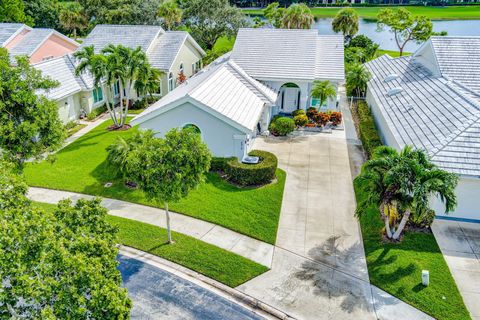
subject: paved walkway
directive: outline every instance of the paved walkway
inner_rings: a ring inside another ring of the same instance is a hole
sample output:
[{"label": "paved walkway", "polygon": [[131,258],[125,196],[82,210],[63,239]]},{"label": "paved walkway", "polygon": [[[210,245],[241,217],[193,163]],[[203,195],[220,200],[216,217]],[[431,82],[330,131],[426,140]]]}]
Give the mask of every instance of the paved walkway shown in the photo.
[{"label": "paved walkway", "polygon": [[466,306],[474,320],[480,320],[480,224],[436,219],[432,226],[433,232],[460,292],[464,300]]},{"label": "paved walkway", "polygon": [[68,145],[93,129],[110,118],[108,114],[105,114],[100,117],[94,121],[89,121],[81,120],[77,121],[82,124],[86,124],[86,126],[69,137],[65,140],[64,146]]},{"label": "paved walkway", "polygon": [[[177,213],[171,212],[171,227],[173,231],[185,234],[230,251],[266,266],[270,267],[272,262],[273,250],[273,245],[254,239],[231,230],[208,222]],[[102,205],[109,209],[109,214],[147,223],[161,227],[166,229],[165,211],[160,209],[108,198],[102,198]],[[94,198],[93,196],[70,192],[40,188],[30,187],[28,197],[35,201],[55,204],[59,201],[67,198],[75,201],[81,198],[90,199]]]}]

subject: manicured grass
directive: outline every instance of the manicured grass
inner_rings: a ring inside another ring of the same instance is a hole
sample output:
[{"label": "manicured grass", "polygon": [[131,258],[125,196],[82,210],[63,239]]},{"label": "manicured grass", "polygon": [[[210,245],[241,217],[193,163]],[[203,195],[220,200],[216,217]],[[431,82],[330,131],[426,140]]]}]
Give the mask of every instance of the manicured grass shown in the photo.
[{"label": "manicured grass", "polygon": [[225,36],[221,36],[223,37],[218,38],[214,45],[212,49],[215,51],[221,51],[223,52],[232,50],[235,42],[235,38],[233,37],[230,38]]},{"label": "manicured grass", "polygon": [[129,109],[128,112],[128,114],[136,115],[139,114],[145,110],[146,109]]},{"label": "manicured grass", "polygon": [[[405,6],[406,9],[417,15],[424,15],[435,20],[453,20],[460,19],[458,20],[480,19],[480,6],[451,6],[445,7]],[[390,6],[388,7],[354,7],[354,8],[362,18],[375,20],[380,9],[386,8],[390,8],[394,9],[400,6]],[[329,8],[312,8],[311,10],[315,17],[322,18],[327,18],[334,17],[338,11],[343,8]],[[244,13],[252,15],[262,15],[264,11],[258,10],[244,9]]]},{"label": "manicured grass", "polygon": [[[136,203],[161,207],[157,203],[147,200],[143,192],[125,187],[123,181],[115,177],[115,169],[110,167],[106,161],[107,154],[106,150],[107,146],[114,142],[117,136],[128,137],[137,129],[133,128],[127,131],[113,132],[105,130],[112,123],[107,121],[75,141],[58,152],[54,163],[46,161],[40,163],[27,165],[24,172],[29,185],[54,189],[65,190],[119,199]],[[279,169],[277,173],[277,182],[260,188],[239,188],[226,182],[216,174],[208,173],[206,182],[190,193],[188,197],[177,203],[170,204],[171,210],[221,225],[233,230],[272,244],[275,240],[285,181],[285,172]],[[105,182],[112,182],[113,186],[109,188],[104,188]]]},{"label": "manicured grass", "polygon": [[76,126],[72,128],[67,130],[67,136],[69,137],[77,132],[87,126],[86,124],[77,124]]},{"label": "manicured grass", "polygon": [[[387,54],[394,58],[399,57],[400,57],[400,52],[398,51],[386,50],[381,49],[377,50],[376,56],[379,57],[385,54]],[[403,56],[408,56],[412,54],[409,52],[405,52],[404,51]]]},{"label": "manicured grass", "polygon": [[[147,252],[179,264],[225,284],[231,287],[235,287],[267,271],[268,268],[238,255],[188,236],[174,232],[172,234],[175,243],[170,245],[166,243],[167,235],[166,230],[152,225],[114,216],[107,216],[108,221],[119,228],[118,239],[119,243]],[[35,205],[45,210],[54,210],[56,206],[51,204],[41,203],[36,202]]]},{"label": "manicured grass", "polygon": [[[371,283],[439,320],[452,320],[471,319],[452,276],[434,237],[431,233],[407,232],[400,243],[387,243],[382,240],[383,225],[377,209],[369,206],[360,220],[368,268]],[[430,286],[424,287],[421,283],[421,270],[430,270]],[[357,180],[355,180],[354,185],[358,204],[366,196]]]}]

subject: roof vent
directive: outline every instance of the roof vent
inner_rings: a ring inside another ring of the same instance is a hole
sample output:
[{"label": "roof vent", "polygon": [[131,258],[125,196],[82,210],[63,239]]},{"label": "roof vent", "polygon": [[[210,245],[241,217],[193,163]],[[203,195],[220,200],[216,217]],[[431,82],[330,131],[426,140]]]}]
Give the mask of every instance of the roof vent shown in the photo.
[{"label": "roof vent", "polygon": [[384,80],[385,82],[389,82],[398,78],[399,76],[396,74],[395,73],[388,75]]},{"label": "roof vent", "polygon": [[403,90],[404,89],[400,87],[397,87],[390,89],[387,93],[388,96],[393,96],[397,94],[402,92]]}]

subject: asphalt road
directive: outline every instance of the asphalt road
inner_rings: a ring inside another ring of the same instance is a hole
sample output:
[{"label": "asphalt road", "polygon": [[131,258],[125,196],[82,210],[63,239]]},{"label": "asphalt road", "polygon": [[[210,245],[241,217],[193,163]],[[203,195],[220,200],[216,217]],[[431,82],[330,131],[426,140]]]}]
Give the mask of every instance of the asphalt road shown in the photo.
[{"label": "asphalt road", "polygon": [[118,267],[122,275],[123,285],[129,290],[129,295],[133,302],[133,307],[131,315],[131,319],[196,319],[221,320],[225,319],[234,320],[240,319],[245,320],[259,320],[263,318],[244,308],[208,290],[170,273],[135,259],[120,255],[116,259],[121,263]]}]

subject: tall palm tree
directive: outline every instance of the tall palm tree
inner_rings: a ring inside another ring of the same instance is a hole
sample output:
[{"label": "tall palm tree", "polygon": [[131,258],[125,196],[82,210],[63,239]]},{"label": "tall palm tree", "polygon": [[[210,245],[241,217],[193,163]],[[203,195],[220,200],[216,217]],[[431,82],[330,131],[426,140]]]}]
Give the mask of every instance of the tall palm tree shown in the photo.
[{"label": "tall palm tree", "polygon": [[447,212],[452,211],[456,205],[455,189],[458,179],[455,174],[444,171],[433,164],[423,150],[416,150],[408,146],[398,153],[394,148],[382,146],[375,150],[372,158],[362,167],[362,171],[358,178],[363,189],[368,195],[359,206],[356,214],[360,216],[364,208],[374,204],[378,209],[385,224],[385,229],[387,237],[394,240],[398,240],[411,216],[413,210],[420,211],[429,209],[429,201],[432,195],[437,195],[445,204]]},{"label": "tall palm tree", "polygon": [[331,82],[327,80],[323,81],[316,80],[313,84],[313,89],[312,87],[311,95],[312,97],[320,100],[320,104],[319,108],[322,107],[325,102],[330,98],[335,98],[337,94],[334,86]]},{"label": "tall palm tree", "polygon": [[358,97],[361,97],[365,95],[368,81],[371,79],[371,74],[362,64],[358,64],[354,63],[349,65],[346,69],[346,85],[347,91],[349,95],[354,95]]},{"label": "tall palm tree", "polygon": [[158,17],[162,18],[167,29],[167,30],[171,30],[175,24],[179,24],[182,20],[183,12],[178,6],[175,0],[166,0],[161,3],[158,9],[157,14]]},{"label": "tall palm tree", "polygon": [[134,88],[140,96],[150,95],[151,98],[154,93],[158,92],[161,77],[164,73],[157,69],[151,67],[147,65],[142,65],[143,70],[139,74],[138,80],[134,82]]},{"label": "tall palm tree", "polygon": [[332,22],[332,27],[334,32],[342,32],[346,40],[348,41],[358,32],[359,28],[359,17],[357,13],[354,9],[350,8],[345,8],[340,10],[334,18]]},{"label": "tall palm tree", "polygon": [[282,20],[282,28],[291,29],[310,29],[312,24],[314,23],[314,17],[309,7],[303,3],[298,4],[296,3],[289,6],[285,11]]},{"label": "tall palm tree", "polygon": [[80,31],[87,29],[88,25],[88,19],[83,11],[77,10],[64,9],[60,11],[59,18],[60,25],[65,29],[71,31],[74,39],[77,39],[77,30]]},{"label": "tall palm tree", "polygon": [[115,126],[118,126],[118,121],[115,110],[111,104],[112,93],[111,86],[111,79],[108,78],[108,65],[106,57],[99,54],[95,54],[94,47],[92,46],[86,46],[73,54],[78,61],[75,72],[78,76],[83,72],[89,72],[93,78],[95,87],[100,87],[105,96],[105,104]]}]

